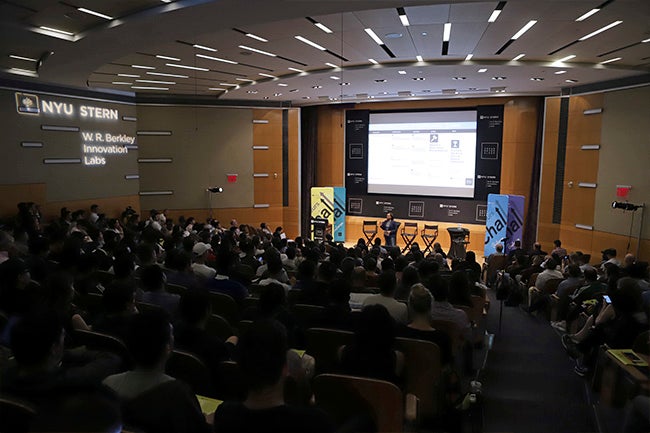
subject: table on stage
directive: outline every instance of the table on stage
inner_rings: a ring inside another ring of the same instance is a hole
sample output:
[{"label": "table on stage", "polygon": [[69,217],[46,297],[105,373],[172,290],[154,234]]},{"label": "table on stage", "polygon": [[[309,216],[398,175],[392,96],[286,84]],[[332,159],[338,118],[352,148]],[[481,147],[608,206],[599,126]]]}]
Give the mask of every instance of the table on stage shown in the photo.
[{"label": "table on stage", "polygon": [[470,231],[468,229],[460,227],[448,227],[447,230],[450,236],[450,248],[448,253],[448,257],[452,259],[464,259],[466,252],[466,245],[470,243],[469,240]]}]

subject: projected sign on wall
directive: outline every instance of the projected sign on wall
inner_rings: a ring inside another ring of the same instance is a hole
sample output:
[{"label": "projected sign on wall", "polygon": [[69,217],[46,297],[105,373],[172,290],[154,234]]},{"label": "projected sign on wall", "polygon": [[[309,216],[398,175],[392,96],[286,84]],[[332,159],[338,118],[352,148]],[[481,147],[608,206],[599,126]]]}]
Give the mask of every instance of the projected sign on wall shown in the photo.
[{"label": "projected sign on wall", "polygon": [[[91,105],[85,102],[81,103],[66,102],[52,98],[44,98],[37,95],[16,91],[15,96],[17,113],[31,116],[41,116],[49,118],[61,118],[80,121],[82,125],[89,121],[109,121],[111,125],[120,120],[118,109]],[[108,156],[118,156],[128,154],[128,146],[134,146],[137,138],[130,134],[92,130],[90,131],[79,131],[81,135],[81,148],[82,164],[89,166],[106,166]]]},{"label": "projected sign on wall", "polygon": [[503,126],[503,106],[496,105],[461,108],[409,110],[350,110],[346,112],[346,168],[347,214],[380,217],[390,210],[396,217],[456,223],[483,224],[486,217],[485,210],[488,193],[500,193],[500,178]]}]

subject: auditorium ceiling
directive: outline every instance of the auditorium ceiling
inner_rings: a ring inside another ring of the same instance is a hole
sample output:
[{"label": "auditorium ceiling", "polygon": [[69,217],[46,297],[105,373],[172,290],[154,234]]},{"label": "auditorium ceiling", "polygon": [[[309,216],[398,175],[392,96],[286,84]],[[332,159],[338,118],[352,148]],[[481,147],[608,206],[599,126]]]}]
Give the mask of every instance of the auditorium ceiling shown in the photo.
[{"label": "auditorium ceiling", "polygon": [[406,99],[454,98],[511,95],[548,95],[571,94],[571,89],[605,81],[639,78],[650,73],[650,0],[515,0],[499,1],[365,0],[179,0],[175,1],[145,0],[94,1],[90,0],[0,0],[0,70],[3,78],[145,96],[162,95],[291,103],[297,105]]}]

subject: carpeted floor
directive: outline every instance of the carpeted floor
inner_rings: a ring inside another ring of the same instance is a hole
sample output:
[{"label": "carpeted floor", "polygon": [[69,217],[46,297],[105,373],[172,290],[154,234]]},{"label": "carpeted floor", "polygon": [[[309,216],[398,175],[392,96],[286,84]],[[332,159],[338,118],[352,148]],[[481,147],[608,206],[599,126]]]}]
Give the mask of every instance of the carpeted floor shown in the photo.
[{"label": "carpeted floor", "polygon": [[495,334],[493,346],[479,380],[483,383],[484,409],[484,432],[548,433],[596,432],[597,428],[593,423],[592,410],[586,401],[585,380],[573,372],[574,362],[566,355],[558,335],[546,320],[527,314],[517,307],[504,307],[501,333],[498,329],[500,304],[493,299],[486,323],[488,332]]}]

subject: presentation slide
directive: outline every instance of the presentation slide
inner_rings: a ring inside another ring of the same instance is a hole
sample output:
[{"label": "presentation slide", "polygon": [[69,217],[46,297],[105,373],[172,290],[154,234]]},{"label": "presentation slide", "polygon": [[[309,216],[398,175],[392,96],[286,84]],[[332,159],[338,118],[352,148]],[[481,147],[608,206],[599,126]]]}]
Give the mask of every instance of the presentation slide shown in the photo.
[{"label": "presentation slide", "polygon": [[463,111],[403,112],[389,113],[370,113],[368,149],[368,193],[400,194],[470,198],[474,197],[476,157],[476,138],[477,112]]}]

